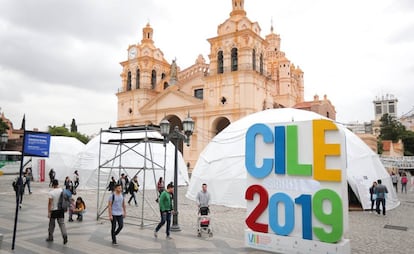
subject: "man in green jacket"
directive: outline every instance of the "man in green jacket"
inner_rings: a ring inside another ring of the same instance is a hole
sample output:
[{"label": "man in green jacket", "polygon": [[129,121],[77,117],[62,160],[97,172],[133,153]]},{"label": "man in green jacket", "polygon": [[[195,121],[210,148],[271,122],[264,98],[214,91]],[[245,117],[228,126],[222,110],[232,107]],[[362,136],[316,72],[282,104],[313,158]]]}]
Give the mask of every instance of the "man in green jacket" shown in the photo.
[{"label": "man in green jacket", "polygon": [[166,223],[167,223],[166,228],[166,238],[168,239],[172,239],[170,236],[171,213],[173,209],[172,200],[172,195],[174,190],[174,186],[172,182],[167,185],[167,190],[164,190],[161,194],[159,198],[159,204],[161,216],[161,220],[160,222],[155,229],[154,234],[154,235],[157,239],[158,233],[158,232],[162,226]]}]

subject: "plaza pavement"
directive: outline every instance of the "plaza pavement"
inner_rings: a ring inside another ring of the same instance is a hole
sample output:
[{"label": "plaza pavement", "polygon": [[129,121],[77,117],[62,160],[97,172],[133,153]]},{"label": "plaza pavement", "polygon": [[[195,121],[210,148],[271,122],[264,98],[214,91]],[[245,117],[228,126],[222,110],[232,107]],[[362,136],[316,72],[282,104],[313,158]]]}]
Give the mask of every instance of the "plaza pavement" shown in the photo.
[{"label": "plaza pavement", "polygon": [[[221,206],[212,206],[212,225],[215,236],[197,238],[196,233],[196,207],[194,202],[184,198],[186,187],[179,187],[179,222],[182,232],[172,232],[173,240],[166,240],[163,227],[159,233],[158,240],[153,235],[154,221],[159,219],[157,213],[152,210],[151,206],[156,207],[155,198],[155,192],[147,192],[145,206],[145,222],[138,218],[141,213],[142,201],[142,194],[139,195],[139,207],[128,206],[126,224],[118,238],[119,246],[112,246],[110,236],[110,225],[106,211],[100,220],[96,220],[97,209],[96,192],[89,190],[79,190],[77,194],[86,200],[87,212],[83,222],[66,223],[69,239],[68,245],[63,245],[60,231],[57,225],[53,244],[46,242],[48,221],[47,214],[47,201],[48,183],[33,183],[33,194],[24,196],[23,206],[19,214],[19,220],[15,251],[11,250],[15,205],[15,197],[11,184],[13,176],[0,176],[0,233],[4,236],[0,253],[107,253],[210,253],[267,253],[244,247],[243,237],[245,213],[243,209],[228,208]],[[399,207],[388,212],[386,217],[380,216],[366,212],[357,211],[349,213],[350,229],[345,236],[351,240],[352,253],[396,253],[401,254],[414,253],[414,193],[413,186],[408,186],[409,194],[398,193],[401,203]],[[406,231],[402,230],[383,228],[387,225],[407,227]],[[143,221],[143,227],[140,226]]]}]

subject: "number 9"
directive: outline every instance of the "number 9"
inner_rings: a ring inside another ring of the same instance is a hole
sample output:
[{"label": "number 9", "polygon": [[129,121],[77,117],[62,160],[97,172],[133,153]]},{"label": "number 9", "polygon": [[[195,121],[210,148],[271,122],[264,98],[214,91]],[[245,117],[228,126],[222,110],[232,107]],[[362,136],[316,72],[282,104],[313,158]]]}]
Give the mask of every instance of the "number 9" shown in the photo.
[{"label": "number 9", "polygon": [[[332,229],[330,233],[326,232],[323,227],[313,227],[314,234],[323,242],[333,243],[337,242],[342,238],[343,232],[343,215],[342,211],[343,209],[342,205],[342,201],[339,195],[335,192],[326,188],[315,193],[312,204],[314,214],[317,220],[326,225],[331,225]],[[326,214],[323,208],[323,204],[325,200],[329,200],[331,203],[331,212]]]}]

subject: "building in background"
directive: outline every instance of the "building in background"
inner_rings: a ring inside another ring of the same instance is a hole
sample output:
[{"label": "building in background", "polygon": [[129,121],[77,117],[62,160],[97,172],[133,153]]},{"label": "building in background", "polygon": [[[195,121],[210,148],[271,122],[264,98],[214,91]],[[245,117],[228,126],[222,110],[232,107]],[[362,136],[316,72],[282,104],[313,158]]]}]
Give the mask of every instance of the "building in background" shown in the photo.
[{"label": "building in background", "polygon": [[12,122],[5,116],[4,112],[0,112],[0,117],[5,124],[9,127],[6,132],[8,141],[7,142],[5,146],[4,150],[15,151],[20,151],[22,150],[23,140],[24,131],[22,128],[18,129],[15,129]]},{"label": "building in background", "polygon": [[328,100],[327,95],[324,95],[323,99],[321,100],[320,100],[318,95],[315,95],[313,101],[307,101],[301,102],[292,107],[294,107],[295,108],[315,112],[326,117],[331,119],[336,120],[336,112],[335,108],[331,102],[332,101]]},{"label": "building in background", "polygon": [[396,97],[395,96],[390,94],[386,94],[385,96],[378,97],[377,96],[373,102],[374,103],[375,121],[379,121],[384,114],[388,114],[393,117],[397,119],[397,105],[398,101]]},{"label": "building in background", "polygon": [[[121,84],[117,92],[118,106],[117,126],[157,124],[164,118],[170,121],[172,127],[177,126],[182,129],[181,121],[190,113],[196,124],[190,147],[179,146],[191,169],[195,164],[200,153],[211,139],[231,123],[245,116],[265,109],[300,106],[304,101],[304,72],[290,61],[282,49],[280,35],[275,33],[272,26],[269,34],[264,37],[261,36],[261,26],[247,17],[244,7],[244,0],[231,0],[232,8],[229,18],[219,25],[217,36],[208,39],[210,50],[208,63],[201,54],[196,59],[194,65],[184,69],[179,68],[175,59],[171,64],[165,59],[162,51],[156,47],[153,39],[154,29],[148,24],[143,28],[141,42],[129,46],[127,50],[127,60],[122,62]],[[305,106],[307,110],[311,110],[334,119],[336,112],[326,95],[322,101],[317,98]]]},{"label": "building in background", "polygon": [[408,130],[414,131],[414,108],[408,112],[402,115],[399,120],[406,128]]}]

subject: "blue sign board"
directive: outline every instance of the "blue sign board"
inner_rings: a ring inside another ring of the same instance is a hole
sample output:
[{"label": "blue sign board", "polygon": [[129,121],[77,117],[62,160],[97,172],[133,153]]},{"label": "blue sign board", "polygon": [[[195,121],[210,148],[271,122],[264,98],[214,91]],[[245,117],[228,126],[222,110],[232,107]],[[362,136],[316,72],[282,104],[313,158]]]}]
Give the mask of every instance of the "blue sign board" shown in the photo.
[{"label": "blue sign board", "polygon": [[36,132],[32,132],[26,131],[24,137],[24,145],[23,154],[24,156],[43,157],[49,157],[50,139],[50,134],[48,133]]}]

